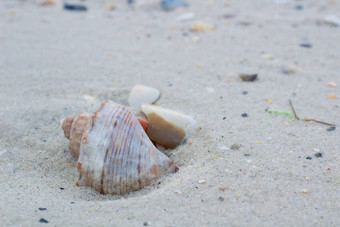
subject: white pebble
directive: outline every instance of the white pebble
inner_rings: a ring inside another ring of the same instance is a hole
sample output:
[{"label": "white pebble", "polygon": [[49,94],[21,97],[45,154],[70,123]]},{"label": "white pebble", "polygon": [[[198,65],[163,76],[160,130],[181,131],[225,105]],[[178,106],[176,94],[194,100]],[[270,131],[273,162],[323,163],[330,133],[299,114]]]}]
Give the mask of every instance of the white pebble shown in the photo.
[{"label": "white pebble", "polygon": [[229,147],[225,146],[221,146],[220,149],[223,150],[229,150]]},{"label": "white pebble", "polygon": [[84,95],[83,97],[86,101],[90,103],[94,103],[96,100],[96,98],[92,96],[88,95]]},{"label": "white pebble", "polygon": [[195,17],[195,13],[191,12],[186,13],[182,14],[177,17],[176,16],[176,20],[181,22],[193,20]]},{"label": "white pebble", "polygon": [[160,96],[160,92],[158,89],[142,85],[135,85],[131,90],[128,100],[129,105],[133,107],[140,108],[141,108],[141,105],[145,103],[147,104],[151,104],[155,102],[159,97]]},{"label": "white pebble", "polygon": [[177,194],[181,195],[182,193],[183,192],[179,189],[174,189],[174,192]]},{"label": "white pebble", "polygon": [[324,17],[323,22],[332,26],[340,26],[340,18],[334,15],[328,15]]},{"label": "white pebble", "polygon": [[202,184],[206,183],[206,180],[201,178],[201,179],[198,180],[199,185],[200,184]]}]

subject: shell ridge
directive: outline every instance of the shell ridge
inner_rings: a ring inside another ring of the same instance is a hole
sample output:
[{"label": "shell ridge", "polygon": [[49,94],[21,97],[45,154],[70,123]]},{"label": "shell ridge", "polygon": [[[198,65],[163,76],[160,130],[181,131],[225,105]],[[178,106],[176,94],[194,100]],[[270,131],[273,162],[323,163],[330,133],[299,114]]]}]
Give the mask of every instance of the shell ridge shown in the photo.
[{"label": "shell ridge", "polygon": [[[112,149],[110,149],[112,142],[110,141],[115,141],[113,137],[117,134],[115,132],[114,134],[114,129],[115,125],[111,123],[114,121],[113,119],[118,110],[117,108],[112,108],[112,110],[108,109],[107,111],[107,115],[101,131],[101,138],[105,138],[104,142],[101,147],[99,143],[98,145],[98,149],[103,150],[105,150],[105,154],[104,158],[103,163],[101,178],[102,178],[100,182],[101,184],[101,191],[106,192],[107,192],[108,188],[108,184],[110,179],[106,176],[109,176],[109,170],[110,169],[106,168],[110,166],[110,162],[112,155]],[[105,111],[105,110],[106,104],[101,110]],[[109,131],[109,133],[106,132]]]},{"label": "shell ridge", "polygon": [[[123,126],[126,124],[122,124],[118,123],[116,126],[116,129],[114,133],[118,135],[116,135],[117,140],[111,141],[113,144],[113,148],[112,152],[114,157],[114,161],[113,163],[114,169],[112,177],[111,177],[113,185],[111,188],[115,191],[121,190],[120,185],[121,180],[123,176],[122,177],[121,167],[123,159],[123,155],[124,143],[126,141],[122,141],[123,135],[125,134],[124,131],[128,128]],[[126,112],[124,108],[121,107],[123,106],[118,106],[119,110],[114,117],[114,122],[117,118],[121,118],[121,116],[123,112],[125,117]],[[123,116],[121,120],[122,123]]]},{"label": "shell ridge", "polygon": [[125,128],[124,129],[124,124],[121,124],[121,119],[120,115],[123,113],[123,109],[121,106],[117,106],[117,109],[119,109],[113,118],[115,122],[118,120],[118,122],[115,127],[116,127],[116,131],[115,132],[113,132],[117,134],[116,139],[115,141],[111,141],[114,145],[112,152],[113,154],[114,152],[114,167],[115,169],[114,174],[112,177],[113,181],[113,185],[112,190],[117,191],[117,190],[121,190],[120,187],[120,183],[116,182],[121,182],[122,178],[121,169],[122,154],[121,154],[123,146],[122,145],[122,136],[124,132]]},{"label": "shell ridge", "polygon": [[[126,111],[126,116],[124,119],[125,123],[127,123],[123,125],[128,125],[128,127],[125,127],[124,134],[124,138],[126,138],[124,142],[122,154],[122,165],[127,167],[123,173],[124,184],[122,185],[123,189],[125,192],[127,188],[127,184],[131,181],[128,181],[128,178],[131,173],[133,167],[129,165],[131,165],[130,160],[134,158],[134,156],[133,158],[134,153],[130,151],[133,149],[134,133],[132,132],[136,131],[134,129],[136,124],[132,124],[133,122],[132,114],[130,112]],[[123,149],[126,148],[128,149]]]},{"label": "shell ridge", "polygon": [[121,110],[118,105],[113,106],[116,110],[110,117],[110,121],[111,129],[110,133],[111,135],[109,139],[108,140],[109,147],[111,148],[109,154],[111,158],[107,161],[107,165],[111,166],[110,165],[111,162],[112,164],[108,174],[107,180],[109,183],[105,186],[107,187],[107,191],[112,191],[109,189],[115,189],[115,183],[118,175],[117,175],[119,166],[117,165],[118,155],[118,147],[117,140],[120,140],[120,134],[119,136],[120,128],[121,124],[116,124],[117,120],[117,116],[121,115]]}]

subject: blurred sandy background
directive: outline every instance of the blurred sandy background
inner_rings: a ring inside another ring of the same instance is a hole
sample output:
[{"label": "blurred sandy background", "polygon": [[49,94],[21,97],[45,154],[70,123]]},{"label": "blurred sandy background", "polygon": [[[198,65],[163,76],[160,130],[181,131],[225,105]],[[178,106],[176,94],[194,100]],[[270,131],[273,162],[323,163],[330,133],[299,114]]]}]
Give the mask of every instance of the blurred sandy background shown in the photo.
[{"label": "blurred sandy background", "polygon": [[[268,1],[236,0],[195,1],[188,0],[189,6],[165,13],[156,0],[141,0],[131,7],[124,1],[114,1],[115,10],[105,10],[105,1],[86,1],[82,3],[89,8],[86,12],[65,11],[62,7],[62,1],[50,6],[40,6],[41,1],[2,0],[0,5],[0,226],[29,226],[44,225],[39,220],[44,219],[54,226],[249,226],[340,226],[340,169],[339,165],[340,139],[339,128],[327,132],[328,126],[311,122],[298,121],[266,112],[265,108],[289,112],[288,99],[292,100],[299,117],[311,118],[340,125],[340,74],[340,27],[326,18],[340,18],[340,2],[335,0]],[[143,190],[122,196],[102,195],[90,188],[76,187],[77,176],[76,161],[69,153],[68,142],[59,126],[59,119],[85,111],[95,111],[102,101],[109,99],[126,105],[130,88],[137,83],[161,89],[161,97],[156,104],[194,116],[201,128],[191,136],[192,144],[185,144],[167,153],[179,166],[180,172],[161,179]],[[216,30],[199,33],[190,30],[195,21],[204,21]],[[258,73],[259,80],[252,82],[243,82],[237,77],[241,73]],[[178,17],[187,13],[194,13],[195,17],[188,21],[180,21]],[[240,150],[229,149],[234,144],[240,144]],[[336,83],[336,87],[327,86],[328,81]],[[314,157],[317,152],[322,153],[322,157]],[[241,113],[247,113],[248,117],[242,117]],[[206,183],[198,182],[202,177]],[[309,48],[300,44],[310,44]]]}]

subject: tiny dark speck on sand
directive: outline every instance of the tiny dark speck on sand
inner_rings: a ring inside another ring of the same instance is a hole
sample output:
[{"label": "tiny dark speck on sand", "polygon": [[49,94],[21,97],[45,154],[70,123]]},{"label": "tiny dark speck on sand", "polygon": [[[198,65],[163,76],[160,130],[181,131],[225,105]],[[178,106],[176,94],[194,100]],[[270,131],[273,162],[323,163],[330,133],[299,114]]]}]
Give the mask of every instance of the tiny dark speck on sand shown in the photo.
[{"label": "tiny dark speck on sand", "polygon": [[41,223],[49,223],[49,221],[43,218],[42,218],[38,221]]},{"label": "tiny dark speck on sand", "polygon": [[64,190],[64,188],[62,187],[60,187],[60,190]]},{"label": "tiny dark speck on sand", "polygon": [[332,127],[327,128],[327,131],[333,131],[337,128],[334,126],[330,126]]},{"label": "tiny dark speck on sand", "polygon": [[224,120],[227,118],[225,117],[221,118]]},{"label": "tiny dark speck on sand", "polygon": [[243,91],[242,94],[244,95],[248,94],[248,91]]},{"label": "tiny dark speck on sand", "polygon": [[221,201],[224,201],[224,198],[222,197],[217,198]]},{"label": "tiny dark speck on sand", "polygon": [[144,226],[148,226],[148,222],[144,222],[143,224]]},{"label": "tiny dark speck on sand", "polygon": [[249,154],[244,154],[244,156],[248,157],[249,156],[251,155]]},{"label": "tiny dark speck on sand", "polygon": [[320,158],[318,157],[322,157],[323,156],[321,152],[317,152],[317,154],[316,152],[314,156]]},{"label": "tiny dark speck on sand", "polygon": [[48,209],[39,207],[38,209],[42,211],[46,210]]},{"label": "tiny dark speck on sand", "polygon": [[306,158],[307,160],[311,160],[313,158],[311,156],[307,156]]},{"label": "tiny dark speck on sand", "polygon": [[312,46],[311,44],[306,43],[302,43],[301,42],[300,47],[309,48],[313,47]]},{"label": "tiny dark speck on sand", "polygon": [[242,113],[241,116],[244,117],[248,117],[248,114],[246,113]]}]

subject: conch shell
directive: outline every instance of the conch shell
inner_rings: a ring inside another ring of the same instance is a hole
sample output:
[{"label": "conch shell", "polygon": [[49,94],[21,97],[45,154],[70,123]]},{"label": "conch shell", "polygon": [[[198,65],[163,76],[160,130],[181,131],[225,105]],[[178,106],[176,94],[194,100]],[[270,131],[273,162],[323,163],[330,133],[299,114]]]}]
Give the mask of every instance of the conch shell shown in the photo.
[{"label": "conch shell", "polygon": [[70,139],[70,150],[72,155],[76,157],[79,155],[77,167],[80,174],[76,184],[79,186],[87,186],[92,187],[103,194],[122,194],[141,189],[145,186],[150,185],[152,181],[164,175],[177,172],[179,168],[169,158],[158,150],[149,139],[141,125],[133,114],[128,109],[123,106],[110,101],[105,101],[95,113],[82,113],[77,117],[72,116],[65,118],[62,122],[62,127],[66,138]]}]

